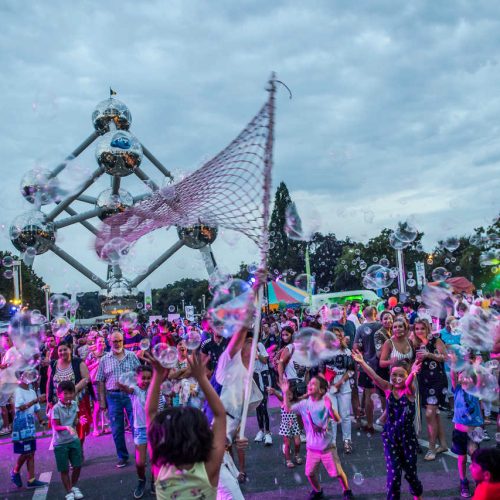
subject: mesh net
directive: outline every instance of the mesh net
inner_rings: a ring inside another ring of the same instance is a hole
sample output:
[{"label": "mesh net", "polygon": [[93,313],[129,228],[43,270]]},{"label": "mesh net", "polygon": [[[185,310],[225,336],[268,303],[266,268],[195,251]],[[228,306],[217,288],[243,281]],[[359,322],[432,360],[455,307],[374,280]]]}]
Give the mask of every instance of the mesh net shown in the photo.
[{"label": "mesh net", "polygon": [[269,196],[271,180],[272,153],[274,118],[274,81],[270,81],[269,99],[244,129],[227,147],[197,170],[177,183],[158,190],[150,197],[123,212],[106,219],[102,225],[96,240],[96,250],[102,257],[102,250],[115,238],[131,244],[143,236],[159,228],[170,226],[188,227],[199,224],[238,231],[249,237],[265,252],[267,241],[267,227],[269,215]]}]

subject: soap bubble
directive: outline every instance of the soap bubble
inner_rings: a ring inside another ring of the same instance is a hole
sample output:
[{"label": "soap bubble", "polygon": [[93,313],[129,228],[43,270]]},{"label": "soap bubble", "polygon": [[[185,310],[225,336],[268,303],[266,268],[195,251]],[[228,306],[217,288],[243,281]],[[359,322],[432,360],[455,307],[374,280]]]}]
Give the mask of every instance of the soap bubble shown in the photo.
[{"label": "soap bubble", "polygon": [[411,243],[415,240],[418,234],[418,231],[414,225],[408,221],[407,221],[399,225],[399,227],[395,230],[394,234],[397,239],[403,242]]},{"label": "soap bubble", "polygon": [[411,278],[409,279],[408,279],[406,283],[408,287],[412,288],[413,287],[416,285],[416,280],[412,278]]},{"label": "soap bubble", "polygon": [[133,371],[130,371],[123,373],[120,375],[118,380],[120,384],[130,388],[134,388],[136,385],[136,373]]},{"label": "soap bubble", "polygon": [[168,308],[169,313],[174,313],[176,309],[174,305],[170,305]]},{"label": "soap bubble", "polygon": [[460,246],[460,242],[459,238],[455,237],[449,237],[443,241],[441,246],[450,252],[456,251],[455,250]]},{"label": "soap bubble", "polygon": [[432,270],[432,280],[435,281],[443,281],[450,277],[451,273],[444,267],[438,267]]},{"label": "soap bubble", "polygon": [[194,330],[190,330],[187,334],[185,340],[187,349],[190,350],[196,350],[201,344],[201,335],[198,331]]},{"label": "soap bubble", "polygon": [[65,315],[71,308],[71,304],[70,300],[67,296],[60,294],[56,294],[51,296],[49,303],[49,307],[50,313],[53,317],[60,317]]},{"label": "soap bubble", "polygon": [[363,286],[366,288],[376,290],[384,288],[390,286],[395,279],[390,275],[390,271],[388,268],[384,267],[379,264],[373,264],[366,270],[366,274],[363,279]]},{"label": "soap bubble", "polygon": [[[296,287],[302,290],[307,291],[308,289],[308,275],[304,273],[300,274],[295,278],[294,283],[295,287]],[[311,275],[309,278],[310,282],[310,286],[312,286],[313,281],[313,277]]]},{"label": "soap bubble", "polygon": [[170,368],[174,368],[177,363],[178,356],[177,349],[172,346],[168,346],[166,349],[162,350],[158,358],[163,367]]},{"label": "soap bubble", "polygon": [[319,228],[320,215],[310,203],[305,204],[301,207],[302,217],[299,214],[296,204],[293,202],[286,207],[285,214],[285,224],[283,229],[289,239],[303,241],[310,241]]},{"label": "soap bubble", "polygon": [[479,261],[481,266],[485,267],[488,266],[496,266],[500,264],[500,249],[491,249],[480,254]]},{"label": "soap bubble", "polygon": [[54,336],[59,337],[63,337],[67,334],[69,330],[71,325],[68,320],[64,317],[55,317],[51,322],[51,329]]},{"label": "soap bubble", "polygon": [[327,331],[323,332],[310,327],[306,327],[300,329],[294,336],[294,345],[295,351],[294,360],[300,365],[308,367],[316,366],[323,360],[331,358],[334,352],[339,346],[338,340],[334,333]]},{"label": "soap bubble", "polygon": [[474,314],[468,313],[460,320],[461,344],[476,350],[492,352],[494,347],[497,324],[497,317],[492,313],[486,310],[480,309]]},{"label": "soap bubble", "polygon": [[14,260],[12,256],[5,256],[2,261],[3,266],[6,267],[12,267],[14,262]]},{"label": "soap bubble", "polygon": [[430,315],[436,317],[440,317],[440,316],[446,303],[452,303],[452,293],[450,288],[442,286],[438,286],[426,285],[423,289],[421,295],[422,302],[425,304]]},{"label": "soap bubble", "polygon": [[447,347],[447,360],[450,366],[455,372],[459,372],[463,370],[469,363],[469,354],[468,350],[464,347],[460,345],[451,345]]},{"label": "soap bubble", "polygon": [[153,356],[157,359],[161,359],[160,358],[161,353],[169,347],[168,344],[164,343],[158,343],[152,348],[152,352]]},{"label": "soap bubble", "polygon": [[139,343],[140,350],[145,351],[147,351],[150,347],[150,339],[148,338],[143,338]]},{"label": "soap bubble", "polygon": [[4,307],[5,306],[7,301],[6,300],[4,296],[0,294],[0,309]]},{"label": "soap bubble", "polygon": [[484,431],[481,427],[477,427],[467,433],[470,439],[476,443],[480,443],[483,440],[484,436]]},{"label": "soap bubble", "polygon": [[389,243],[391,247],[397,250],[400,250],[405,248],[409,246],[411,242],[400,241],[402,240],[398,239],[395,233],[391,233],[389,236]]},{"label": "soap bubble", "polygon": [[174,386],[173,382],[169,380],[165,380],[160,387],[161,392],[164,394],[168,395],[172,393],[174,388]]},{"label": "soap bubble", "polygon": [[44,325],[37,324],[33,324],[32,319],[31,311],[19,311],[11,319],[9,327],[9,333],[12,341],[24,363],[29,363],[32,359],[40,354],[39,345],[41,338],[44,333]]},{"label": "soap bubble", "polygon": [[3,277],[7,279],[12,279],[14,274],[14,272],[10,269],[8,269],[3,272]]},{"label": "soap bubble", "polygon": [[126,331],[130,331],[134,329],[137,325],[138,321],[138,314],[132,311],[127,311],[120,315],[119,319],[119,323],[122,330]]},{"label": "soap bubble", "polygon": [[39,376],[39,371],[34,368],[30,369],[28,369],[22,372],[20,379],[22,383],[29,384],[35,383],[38,380]]},{"label": "soap bubble", "polygon": [[363,484],[364,480],[364,477],[362,473],[360,472],[356,472],[353,477],[353,483],[359,486],[359,485]]},{"label": "soap bubble", "polygon": [[390,261],[386,258],[384,257],[380,259],[379,264],[384,267],[389,267],[390,265]]}]

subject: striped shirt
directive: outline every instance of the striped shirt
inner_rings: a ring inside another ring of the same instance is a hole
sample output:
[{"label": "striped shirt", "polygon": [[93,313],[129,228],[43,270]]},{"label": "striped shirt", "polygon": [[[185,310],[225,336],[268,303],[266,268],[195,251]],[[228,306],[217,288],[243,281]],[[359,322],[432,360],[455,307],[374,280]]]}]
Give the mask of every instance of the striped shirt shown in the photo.
[{"label": "striped shirt", "polygon": [[117,384],[121,375],[131,371],[134,371],[140,364],[139,360],[133,352],[124,349],[123,352],[126,355],[120,360],[111,352],[104,355],[101,359],[95,380],[98,382],[105,382],[106,388],[108,390],[118,390],[119,388]]}]

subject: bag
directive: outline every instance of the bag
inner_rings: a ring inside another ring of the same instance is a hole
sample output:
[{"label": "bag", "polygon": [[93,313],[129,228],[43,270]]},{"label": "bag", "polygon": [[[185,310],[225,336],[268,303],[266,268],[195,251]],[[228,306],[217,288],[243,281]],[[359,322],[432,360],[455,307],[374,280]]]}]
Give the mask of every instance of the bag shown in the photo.
[{"label": "bag", "polygon": [[36,432],[35,421],[33,413],[17,410],[13,421],[12,434],[12,442],[23,441],[36,438]]},{"label": "bag", "polygon": [[293,397],[294,399],[298,399],[300,397],[305,395],[307,391],[307,384],[304,380],[296,379],[290,379],[289,382],[290,390],[292,391]]}]

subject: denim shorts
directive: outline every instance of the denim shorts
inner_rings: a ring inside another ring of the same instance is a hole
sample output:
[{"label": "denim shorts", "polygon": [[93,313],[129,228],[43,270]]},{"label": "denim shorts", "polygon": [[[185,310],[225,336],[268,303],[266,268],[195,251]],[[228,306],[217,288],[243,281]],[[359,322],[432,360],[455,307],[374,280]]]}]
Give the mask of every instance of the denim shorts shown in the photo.
[{"label": "denim shorts", "polygon": [[146,427],[143,427],[139,428],[134,428],[134,444],[137,445],[146,445],[147,443],[147,429]]}]

